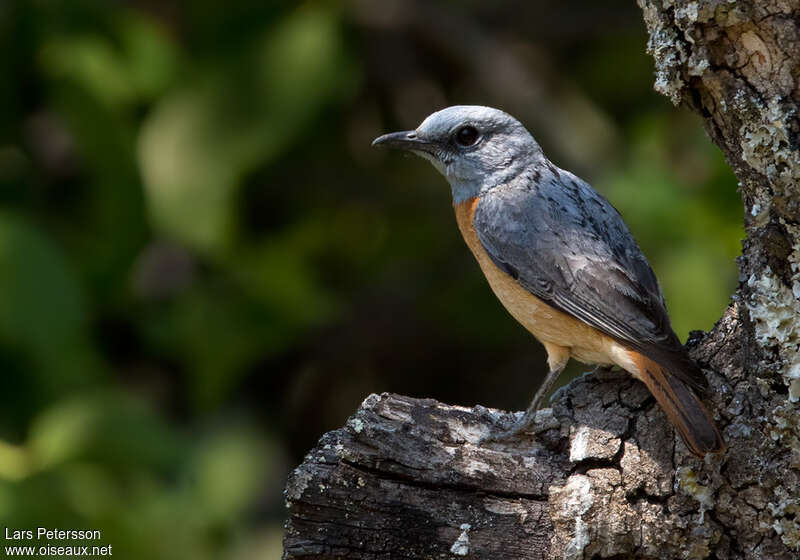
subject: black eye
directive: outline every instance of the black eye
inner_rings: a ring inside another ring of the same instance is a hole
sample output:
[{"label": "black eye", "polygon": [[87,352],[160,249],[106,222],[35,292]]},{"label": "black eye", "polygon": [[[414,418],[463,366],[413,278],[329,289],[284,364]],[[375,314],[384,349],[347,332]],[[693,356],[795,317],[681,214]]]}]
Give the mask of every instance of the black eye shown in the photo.
[{"label": "black eye", "polygon": [[454,136],[457,144],[465,147],[473,145],[476,143],[479,137],[479,132],[474,126],[463,126],[457,130]]}]

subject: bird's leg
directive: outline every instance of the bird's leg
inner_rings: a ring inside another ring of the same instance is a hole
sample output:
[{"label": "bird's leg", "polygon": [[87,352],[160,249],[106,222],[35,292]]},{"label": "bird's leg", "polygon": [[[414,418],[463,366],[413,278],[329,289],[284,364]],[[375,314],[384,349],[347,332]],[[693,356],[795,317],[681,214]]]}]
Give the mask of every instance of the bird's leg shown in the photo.
[{"label": "bird's leg", "polygon": [[486,442],[493,441],[497,442],[507,440],[514,437],[531,426],[535,420],[536,412],[540,409],[545,397],[550,391],[553,385],[559,377],[566,364],[566,359],[554,367],[556,368],[551,367],[544,380],[539,387],[521,419],[516,422],[510,429],[488,434],[481,439],[479,444]]}]

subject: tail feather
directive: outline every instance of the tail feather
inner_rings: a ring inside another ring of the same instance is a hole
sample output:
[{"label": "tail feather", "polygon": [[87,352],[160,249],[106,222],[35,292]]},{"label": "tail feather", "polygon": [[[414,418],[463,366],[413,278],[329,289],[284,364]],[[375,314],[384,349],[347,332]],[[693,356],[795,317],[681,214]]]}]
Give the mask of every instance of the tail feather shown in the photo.
[{"label": "tail feather", "polygon": [[725,443],[710,413],[693,390],[683,380],[652,360],[636,352],[632,357],[638,368],[640,377],[661,406],[691,452],[700,457],[724,450]]}]

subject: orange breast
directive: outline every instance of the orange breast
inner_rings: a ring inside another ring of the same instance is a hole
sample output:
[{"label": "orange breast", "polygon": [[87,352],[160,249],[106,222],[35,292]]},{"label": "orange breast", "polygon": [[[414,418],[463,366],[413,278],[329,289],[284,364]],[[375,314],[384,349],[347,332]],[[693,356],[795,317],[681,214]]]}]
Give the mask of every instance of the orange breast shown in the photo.
[{"label": "orange breast", "polygon": [[496,266],[480,242],[474,227],[474,215],[481,199],[476,197],[454,206],[459,229],[496,296],[515,319],[544,344],[548,352],[550,364],[573,357],[585,363],[596,364],[616,364],[638,377],[637,368],[630,358],[627,349],[605,334],[583,322],[552,307],[523,288],[519,283]]}]

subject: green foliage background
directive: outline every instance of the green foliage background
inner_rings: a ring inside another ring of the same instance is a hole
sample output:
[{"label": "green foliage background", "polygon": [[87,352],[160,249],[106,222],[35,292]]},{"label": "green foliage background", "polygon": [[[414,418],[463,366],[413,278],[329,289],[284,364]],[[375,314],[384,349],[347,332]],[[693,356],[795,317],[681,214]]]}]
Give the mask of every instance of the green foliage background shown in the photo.
[{"label": "green foliage background", "polygon": [[[684,339],[691,329],[708,329],[720,315],[737,280],[734,262],[742,235],[736,181],[692,114],[677,110],[651,91],[652,71],[643,26],[633,1],[511,2],[268,2],[30,1],[0,4],[0,409],[0,526],[27,529],[39,526],[98,529],[119,558],[279,558],[284,476],[324,431],[339,426],[369,392],[394,391],[470,405],[523,408],[545,366],[542,351],[500,308],[458,236],[446,185],[427,163],[369,149],[371,138],[388,131],[411,128],[436,108],[455,103],[487,103],[544,120],[527,123],[556,163],[580,173],[621,210],[662,282],[676,330]],[[528,81],[480,71],[496,64],[491,44],[514,54]]]}]

